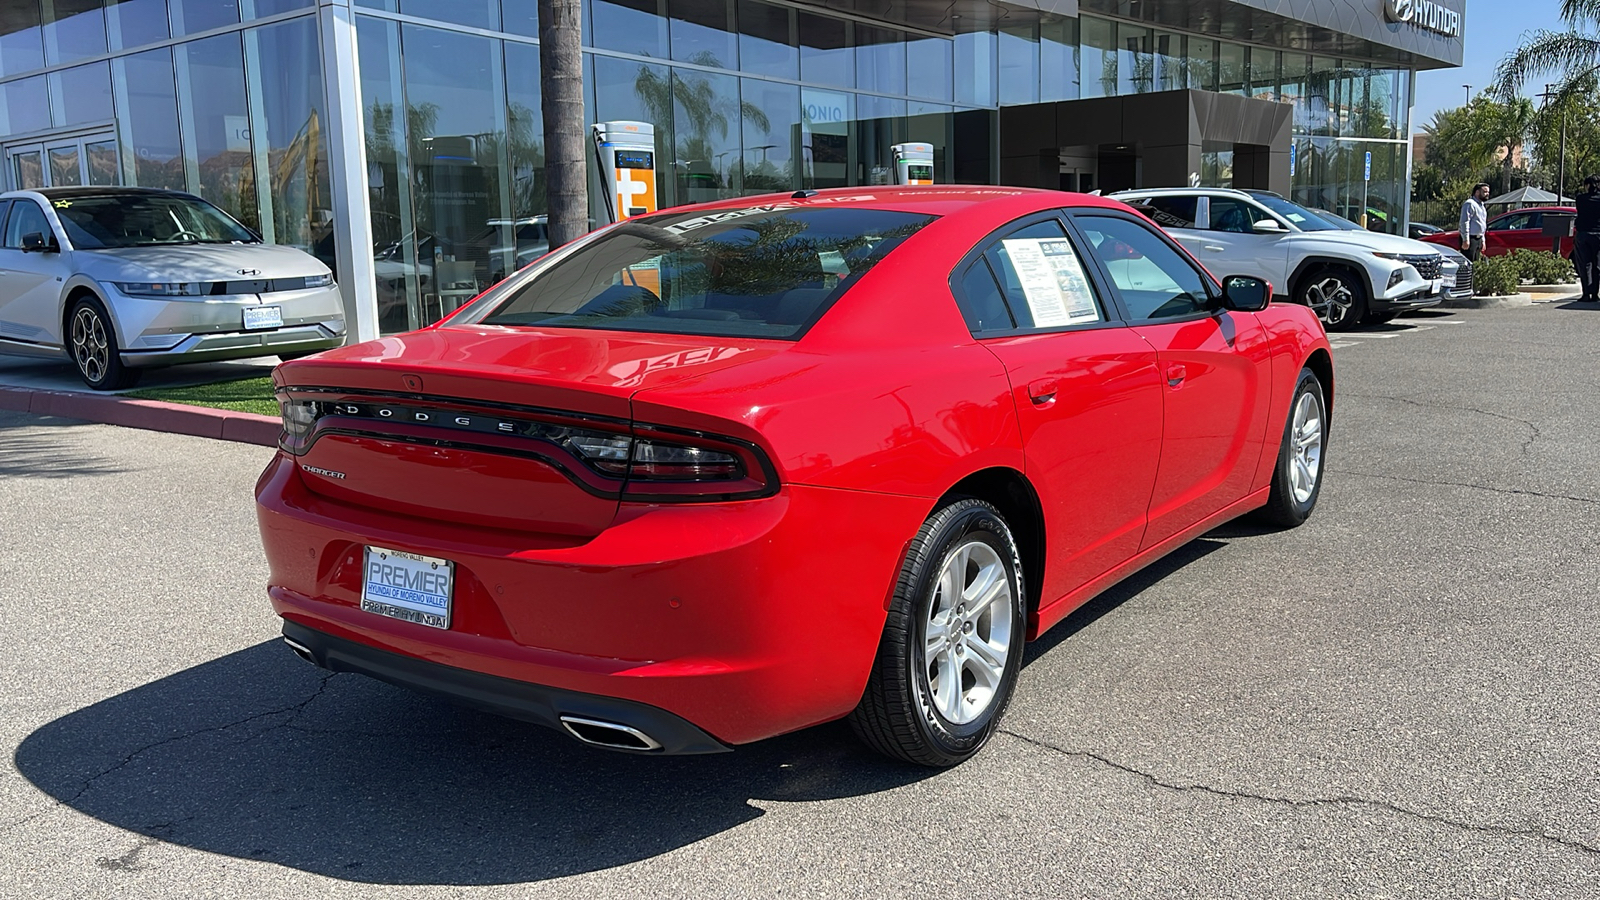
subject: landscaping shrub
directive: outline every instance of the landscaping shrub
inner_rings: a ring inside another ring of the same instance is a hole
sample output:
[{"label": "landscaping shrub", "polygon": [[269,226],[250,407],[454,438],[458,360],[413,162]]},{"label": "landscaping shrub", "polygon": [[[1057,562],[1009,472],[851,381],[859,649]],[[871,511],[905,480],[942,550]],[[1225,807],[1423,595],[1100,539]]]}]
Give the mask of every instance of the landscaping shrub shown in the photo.
[{"label": "landscaping shrub", "polygon": [[1473,282],[1476,294],[1480,296],[1506,295],[1516,293],[1519,285],[1520,275],[1517,263],[1511,255],[1510,256],[1484,257],[1473,266]]},{"label": "landscaping shrub", "polygon": [[1536,251],[1525,249],[1515,249],[1509,256],[1520,280],[1534,284],[1562,284],[1576,280],[1575,270],[1570,260],[1550,251]]}]

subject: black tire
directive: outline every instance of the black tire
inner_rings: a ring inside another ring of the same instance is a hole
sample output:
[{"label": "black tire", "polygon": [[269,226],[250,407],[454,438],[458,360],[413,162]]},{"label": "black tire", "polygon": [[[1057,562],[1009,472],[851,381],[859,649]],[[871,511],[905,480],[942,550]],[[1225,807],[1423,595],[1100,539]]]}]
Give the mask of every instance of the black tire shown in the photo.
[{"label": "black tire", "polygon": [[1296,294],[1297,301],[1313,308],[1329,331],[1347,331],[1358,327],[1368,315],[1368,301],[1366,288],[1361,278],[1346,269],[1330,266],[1318,269],[1302,279]]},{"label": "black tire", "polygon": [[110,391],[129,387],[136,383],[142,373],[140,369],[125,367],[120,358],[120,351],[112,319],[101,302],[93,296],[83,296],[75,302],[66,321],[65,347],[68,355],[84,382],[92,389]]},{"label": "black tire", "polygon": [[[1002,719],[1021,667],[1026,628],[1026,613],[1019,554],[1009,527],[996,507],[977,499],[960,499],[939,509],[925,522],[914,539],[900,573],[878,651],[864,695],[848,721],[865,744],[890,757],[929,767],[951,767],[973,756],[985,745]],[[993,600],[989,609],[968,620],[960,614],[950,615],[943,661],[929,659],[927,643],[932,617],[951,608],[938,583],[947,563],[960,564],[960,552],[976,560],[961,566],[963,579],[970,577],[974,564],[980,576],[998,562],[1010,596]],[[957,712],[964,713],[972,697],[987,692],[987,701],[965,722],[960,715],[946,717],[935,681],[939,677],[953,677],[960,690],[943,692],[946,699],[958,695]],[[1005,649],[999,677],[986,687],[979,684],[969,665],[993,672],[993,645],[1003,630]]]},{"label": "black tire", "polygon": [[322,351],[303,351],[305,352],[285,353],[276,354],[281,362],[287,362],[308,357]]},{"label": "black tire", "polygon": [[[1302,369],[1289,405],[1279,451],[1272,476],[1269,500],[1260,512],[1260,518],[1271,524],[1285,528],[1297,527],[1307,520],[1316,506],[1326,471],[1326,453],[1328,429],[1327,407],[1322,383],[1310,369]],[[1296,471],[1305,461],[1298,460],[1295,437],[1297,413],[1306,395],[1314,399],[1318,440],[1309,492],[1296,490]]]}]

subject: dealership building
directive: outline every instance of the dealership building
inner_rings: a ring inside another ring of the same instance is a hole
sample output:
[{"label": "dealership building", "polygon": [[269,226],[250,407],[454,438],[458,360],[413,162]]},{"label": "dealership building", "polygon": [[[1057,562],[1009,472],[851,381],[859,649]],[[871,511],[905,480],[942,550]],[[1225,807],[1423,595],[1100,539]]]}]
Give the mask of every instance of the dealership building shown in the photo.
[{"label": "dealership building", "polygon": [[[1010,184],[1086,191],[1193,184],[1266,188],[1396,233],[1404,228],[1409,194],[1411,107],[1416,72],[1462,63],[1465,0],[883,0],[583,0],[584,89],[589,122],[633,120],[654,126],[654,183],[660,207],[768,192],[889,183],[896,143],[931,143],[936,182]],[[0,140],[7,188],[81,184],[126,184],[186,189],[213,201],[275,242],[302,247],[333,265],[361,337],[429,324],[544,248],[545,181],[535,0],[3,0],[0,4]],[[606,222],[610,203],[593,164],[592,215]]]}]

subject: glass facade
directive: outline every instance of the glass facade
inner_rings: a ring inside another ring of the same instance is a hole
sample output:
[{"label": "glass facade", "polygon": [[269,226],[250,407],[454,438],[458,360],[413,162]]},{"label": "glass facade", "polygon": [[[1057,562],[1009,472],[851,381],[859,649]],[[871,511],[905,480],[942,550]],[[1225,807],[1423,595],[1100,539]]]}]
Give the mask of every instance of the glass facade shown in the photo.
[{"label": "glass facade", "polygon": [[[334,265],[342,234],[371,245],[375,284],[352,288],[364,302],[376,293],[379,329],[387,334],[433,322],[544,250],[546,208],[536,0],[348,0],[365,143],[345,182],[365,195],[370,222],[336,229],[328,131],[333,121],[354,121],[354,90],[326,76],[328,7],[313,0],[10,0],[0,5],[0,141],[6,149],[6,186],[88,180],[185,189],[205,196],[275,242],[302,247]],[[1088,14],[1071,17],[1014,9],[995,24],[993,6],[974,5],[970,19],[949,14],[930,30],[779,0],[584,0],[584,97],[588,121],[644,120],[656,127],[656,181],[660,207],[778,191],[890,182],[892,144],[916,140],[933,144],[937,182],[994,183],[998,178],[1001,107],[1185,89],[1215,91],[1293,105],[1294,199],[1398,232],[1405,216],[1411,71],[1173,30],[1147,22]],[[1203,147],[1202,181],[1231,183],[1234,148],[1223,144]],[[597,224],[608,215],[596,173],[592,209]],[[1371,151],[1372,180],[1362,178]]]}]

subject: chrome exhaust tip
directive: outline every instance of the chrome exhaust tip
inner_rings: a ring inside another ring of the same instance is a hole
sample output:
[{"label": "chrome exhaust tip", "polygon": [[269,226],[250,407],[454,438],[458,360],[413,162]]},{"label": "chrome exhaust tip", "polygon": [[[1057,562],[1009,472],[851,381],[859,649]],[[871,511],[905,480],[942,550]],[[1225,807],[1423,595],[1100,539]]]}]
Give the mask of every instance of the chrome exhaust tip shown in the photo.
[{"label": "chrome exhaust tip", "polygon": [[311,650],[307,647],[287,637],[283,637],[283,640],[297,656],[314,665],[319,665]]},{"label": "chrome exhaust tip", "polygon": [[585,743],[611,749],[641,752],[661,750],[663,745],[638,729],[616,723],[562,714],[559,719],[563,726],[572,736]]}]

